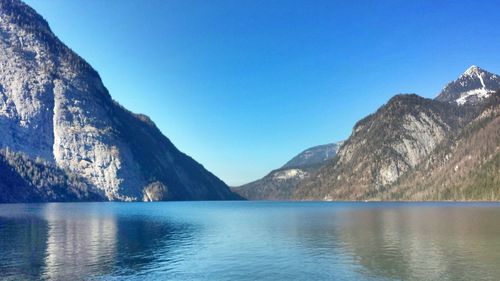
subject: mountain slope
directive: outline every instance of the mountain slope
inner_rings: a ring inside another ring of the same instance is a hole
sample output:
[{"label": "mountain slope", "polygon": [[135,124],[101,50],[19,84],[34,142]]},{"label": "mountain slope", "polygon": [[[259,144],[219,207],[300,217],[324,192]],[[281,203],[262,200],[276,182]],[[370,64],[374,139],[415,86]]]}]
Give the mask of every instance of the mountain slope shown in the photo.
[{"label": "mountain slope", "polygon": [[497,75],[484,70],[476,66],[472,66],[464,72],[458,79],[446,85],[442,91],[436,98],[436,100],[448,102],[455,102],[460,105],[467,103],[476,103],[487,97],[496,90],[500,88],[500,76]]},{"label": "mountain slope", "polygon": [[293,158],[285,164],[282,168],[305,167],[312,166],[323,163],[328,160],[334,157],[339,149],[343,142],[338,142],[336,143],[316,146],[305,150]]},{"label": "mountain slope", "polygon": [[375,113],[358,122],[355,126],[352,134],[345,143],[335,159],[328,165],[322,168],[314,178],[307,182],[297,190],[296,196],[301,198],[330,199],[328,198],[358,200],[372,196],[385,186],[393,183],[403,174],[415,167],[433,151],[435,147],[456,129],[471,120],[474,116],[466,111],[460,110],[458,105],[449,104],[422,98],[416,95],[397,95]]},{"label": "mountain slope", "polygon": [[323,165],[333,158],[336,154],[343,142],[340,142],[317,146],[305,150],[293,158],[280,168],[272,171],[267,175],[261,179],[255,181],[238,187],[234,187],[231,189],[245,198],[255,200],[267,200],[290,199],[294,192],[297,185],[304,180],[308,179],[311,175]]},{"label": "mountain slope", "polygon": [[[493,137],[498,131],[496,117],[480,119],[497,100],[496,95],[488,90],[487,96],[467,97],[464,102],[456,102],[466,93],[483,89],[483,84],[479,83],[474,88],[467,83],[463,83],[463,88],[454,87],[454,95],[446,95],[452,91],[445,91],[434,100],[427,99],[414,95],[397,95],[375,113],[358,122],[355,126],[352,134],[342,147],[335,158],[308,179],[301,182],[292,198],[306,200],[360,200],[371,199],[412,200],[481,198],[458,190],[475,189],[474,186],[489,186],[498,181],[498,148],[500,144],[497,138]],[[468,169],[463,171],[465,176],[458,181],[450,178],[449,173],[455,173],[455,167],[447,166],[449,162],[437,161],[436,157],[440,155],[448,160],[451,156],[444,152],[454,151],[457,163],[465,161],[461,157],[468,157],[479,160],[475,162],[467,161]],[[480,145],[474,150],[466,145],[474,142]],[[472,130],[478,124],[484,124],[484,129]],[[469,155],[462,155],[455,151],[471,151]],[[472,72],[471,68],[460,77],[466,77]],[[435,186],[438,182],[443,186],[437,191]],[[489,142],[488,146],[484,146],[485,138]],[[484,180],[489,184],[479,184]],[[489,77],[498,77],[492,73]],[[491,111],[494,116],[497,111]],[[428,177],[428,173],[435,176]],[[487,152],[482,151],[483,147]]]},{"label": "mountain slope", "polygon": [[397,183],[381,193],[379,199],[430,200],[500,200],[500,91],[496,91],[488,100],[480,114],[473,120],[460,132],[438,146],[432,156],[425,160],[411,173],[402,177]]},{"label": "mountain slope", "polygon": [[46,21],[28,6],[17,0],[0,1],[0,136],[0,147],[8,147],[12,150],[22,152],[32,159],[39,157],[64,170],[78,175],[103,192],[107,199],[112,200],[188,200],[232,199],[237,198],[224,183],[188,156],[179,151],[156,127],[153,122],[143,115],[133,114],[114,102],[97,73],[91,66],[60,41],[51,31]]},{"label": "mountain slope", "polygon": [[0,149],[0,202],[38,202],[71,201],[100,201],[104,200],[103,195],[91,185],[87,184],[84,180],[73,174],[63,170],[39,158],[34,160],[19,152],[13,152],[7,149]]}]

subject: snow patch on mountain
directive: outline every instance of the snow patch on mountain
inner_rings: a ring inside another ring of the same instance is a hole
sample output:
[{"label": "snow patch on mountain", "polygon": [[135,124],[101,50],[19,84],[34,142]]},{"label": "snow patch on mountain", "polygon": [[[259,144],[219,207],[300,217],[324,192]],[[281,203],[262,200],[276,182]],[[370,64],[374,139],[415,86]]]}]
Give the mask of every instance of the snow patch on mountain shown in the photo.
[{"label": "snow patch on mountain", "polygon": [[310,174],[300,169],[289,169],[287,170],[282,170],[278,171],[273,174],[273,179],[278,180],[287,180],[292,178],[301,179],[302,179],[308,176]]},{"label": "snow patch on mountain", "polygon": [[463,105],[465,104],[473,98],[480,99],[488,98],[493,91],[482,88],[481,89],[477,89],[466,92],[465,93],[461,93],[459,98],[455,100],[458,105]]},{"label": "snow patch on mountain", "polygon": [[478,103],[487,98],[500,87],[500,77],[497,75],[484,70],[477,66],[473,65],[466,70],[458,79],[452,82],[448,83],[437,97],[437,100],[455,103],[459,105]]}]

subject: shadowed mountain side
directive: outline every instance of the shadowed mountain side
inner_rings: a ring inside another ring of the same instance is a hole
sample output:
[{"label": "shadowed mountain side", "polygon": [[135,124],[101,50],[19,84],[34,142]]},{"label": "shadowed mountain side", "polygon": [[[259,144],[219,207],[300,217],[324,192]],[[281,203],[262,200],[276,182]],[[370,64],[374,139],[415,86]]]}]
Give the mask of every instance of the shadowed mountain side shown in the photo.
[{"label": "shadowed mountain side", "polygon": [[13,152],[8,149],[0,149],[0,202],[12,203],[13,202],[46,202],[69,201],[100,201],[105,200],[104,196],[94,187],[81,178],[69,172],[61,170],[50,163],[41,159],[32,160],[22,153],[17,152]]}]

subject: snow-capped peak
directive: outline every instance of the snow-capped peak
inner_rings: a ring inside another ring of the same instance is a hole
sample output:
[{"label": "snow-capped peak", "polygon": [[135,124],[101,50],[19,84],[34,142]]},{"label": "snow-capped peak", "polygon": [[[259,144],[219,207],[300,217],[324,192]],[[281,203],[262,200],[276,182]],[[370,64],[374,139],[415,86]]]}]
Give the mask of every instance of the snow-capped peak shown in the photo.
[{"label": "snow-capped peak", "polygon": [[453,102],[462,105],[469,103],[477,103],[489,97],[491,93],[500,88],[500,77],[497,75],[484,70],[475,65],[471,65],[457,80],[449,82],[436,99],[442,101]]},{"label": "snow-capped peak", "polygon": [[475,75],[479,75],[482,72],[484,72],[481,68],[475,65],[471,65],[463,74],[464,75],[471,76]]}]

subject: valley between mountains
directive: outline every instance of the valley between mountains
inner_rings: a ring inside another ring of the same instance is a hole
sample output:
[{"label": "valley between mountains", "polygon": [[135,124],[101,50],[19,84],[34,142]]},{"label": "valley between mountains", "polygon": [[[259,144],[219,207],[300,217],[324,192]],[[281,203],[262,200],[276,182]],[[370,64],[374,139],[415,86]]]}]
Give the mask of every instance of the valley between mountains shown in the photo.
[{"label": "valley between mountains", "polygon": [[414,94],[398,94],[376,111],[356,123],[349,139],[307,149],[263,178],[241,186],[231,188],[189,156],[178,150],[148,116],[129,111],[112,98],[96,70],[57,38],[47,23],[35,10],[18,0],[0,1],[0,202],[109,201],[225,200],[500,200],[500,76],[476,66],[471,66],[454,81],[448,83],[435,99],[424,98]]}]

